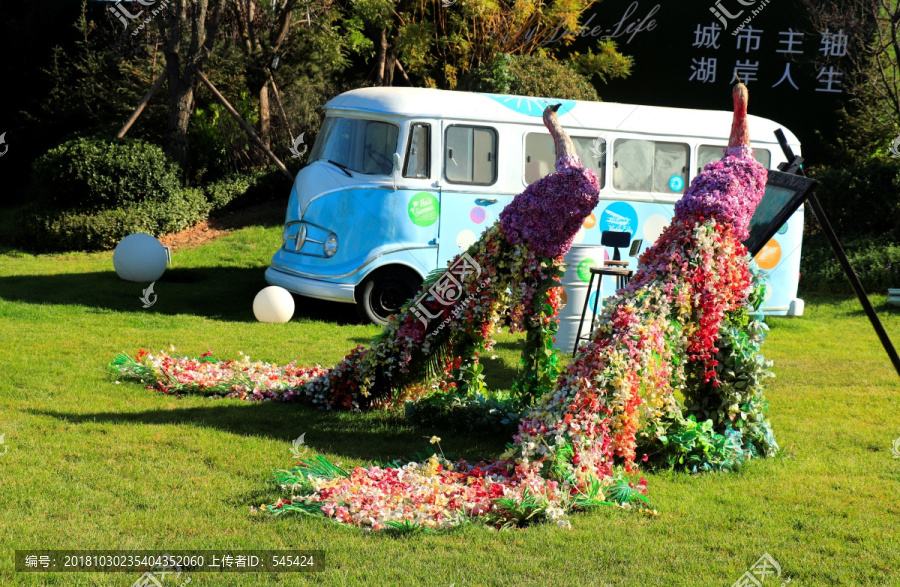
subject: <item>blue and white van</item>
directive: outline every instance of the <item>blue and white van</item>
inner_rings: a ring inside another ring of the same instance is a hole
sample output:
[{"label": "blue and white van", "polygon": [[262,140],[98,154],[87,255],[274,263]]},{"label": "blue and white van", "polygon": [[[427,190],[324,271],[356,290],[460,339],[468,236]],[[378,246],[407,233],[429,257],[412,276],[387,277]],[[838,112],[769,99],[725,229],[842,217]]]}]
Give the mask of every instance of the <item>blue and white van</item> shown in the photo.
[{"label": "blue and white van", "polygon": [[[307,164],[296,177],[287,210],[282,245],[265,274],[267,282],[303,296],[356,304],[362,316],[381,324],[415,293],[425,276],[473,244],[517,193],[555,168],[553,143],[541,120],[547,104],[562,104],[557,114],[583,160],[601,178],[600,202],[575,239],[577,243],[600,246],[601,231],[627,232],[645,248],[651,245],[670,221],[674,205],[692,178],[709,162],[721,158],[731,128],[732,112],[697,110],[485,94],[428,89],[427,88],[362,88],[338,95],[324,106],[326,117]],[[803,208],[799,209],[755,258],[761,267],[770,271],[770,295],[765,306],[768,314],[802,313],[802,301],[796,299],[803,225]],[[785,160],[773,133],[778,123],[749,115],[752,148],[757,160],[769,169]],[[799,140],[785,128],[788,143],[799,154]]]}]

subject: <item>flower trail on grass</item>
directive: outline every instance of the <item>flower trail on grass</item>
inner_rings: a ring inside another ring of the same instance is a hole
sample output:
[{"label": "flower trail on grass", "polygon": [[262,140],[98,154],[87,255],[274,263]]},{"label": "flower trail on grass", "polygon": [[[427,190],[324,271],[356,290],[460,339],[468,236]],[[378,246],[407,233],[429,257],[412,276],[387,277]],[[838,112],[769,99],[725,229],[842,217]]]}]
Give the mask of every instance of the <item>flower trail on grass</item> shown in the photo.
[{"label": "flower trail on grass", "polygon": [[[746,117],[747,89],[740,83],[734,89],[735,113],[731,138],[722,160],[708,164],[676,205],[674,221],[642,256],[632,281],[606,304],[590,341],[580,347],[573,361],[523,418],[512,443],[499,460],[472,464],[433,456],[423,462],[395,463],[346,471],[320,457],[276,474],[279,482],[292,496],[264,509],[277,514],[294,511],[326,516],[337,521],[373,529],[446,529],[476,518],[498,527],[523,525],[543,518],[567,527],[566,512],[604,504],[645,507],[644,482],[632,485],[623,474],[635,471],[637,434],[651,429],[664,417],[681,412],[672,392],[685,384],[686,363],[704,365],[703,382],[716,385],[716,345],[724,317],[746,305],[752,289],[745,240],[753,211],[764,193],[767,172],[751,155]],[[557,267],[579,227],[597,203],[597,177],[584,168],[549,108],[544,118],[557,144],[557,172],[531,185],[502,212],[499,220],[467,253],[483,271],[461,280],[468,295],[455,311],[430,297],[425,303],[433,322],[420,320],[409,303],[369,349],[357,348],[333,369],[271,366],[267,364],[195,362],[159,355],[135,361],[121,355],[114,366],[119,373],[139,378],[166,392],[211,391],[255,399],[305,399],[331,407],[361,408],[451,388],[464,370],[478,363],[465,353],[488,347],[501,310],[510,307],[516,326],[553,321],[558,306]],[[432,292],[433,278],[421,290]],[[546,219],[560,217],[554,227]]]}]

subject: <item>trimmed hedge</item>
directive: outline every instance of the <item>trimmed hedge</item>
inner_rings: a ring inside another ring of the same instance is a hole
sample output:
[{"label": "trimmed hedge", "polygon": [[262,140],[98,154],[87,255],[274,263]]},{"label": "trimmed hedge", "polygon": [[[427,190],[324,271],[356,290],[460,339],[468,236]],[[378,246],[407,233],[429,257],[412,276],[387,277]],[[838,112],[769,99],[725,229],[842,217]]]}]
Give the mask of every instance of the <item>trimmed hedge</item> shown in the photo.
[{"label": "trimmed hedge", "polygon": [[158,146],[140,140],[124,139],[110,141],[91,138],[78,138],[54,147],[33,164],[32,203],[22,212],[13,241],[28,249],[42,251],[97,250],[113,248],[123,237],[135,232],[144,232],[158,236],[179,231],[205,219],[211,208],[204,192],[195,188],[181,189],[178,167],[168,159]]},{"label": "trimmed hedge", "polygon": [[36,160],[33,165],[32,185],[42,204],[60,210],[87,212],[113,209],[128,203],[149,200],[166,200],[173,197],[181,191],[180,173],[177,165],[169,161],[162,149],[155,145],[136,139],[107,140],[88,138],[76,138],[53,148]]},{"label": "trimmed hedge", "polygon": [[158,236],[180,231],[206,218],[210,207],[203,192],[198,189],[185,189],[163,201],[153,200],[129,203],[113,209],[90,212],[81,212],[76,210],[43,212],[39,211],[25,212],[17,242],[29,249],[41,251],[100,250],[112,249],[127,235],[137,232],[143,232]]}]

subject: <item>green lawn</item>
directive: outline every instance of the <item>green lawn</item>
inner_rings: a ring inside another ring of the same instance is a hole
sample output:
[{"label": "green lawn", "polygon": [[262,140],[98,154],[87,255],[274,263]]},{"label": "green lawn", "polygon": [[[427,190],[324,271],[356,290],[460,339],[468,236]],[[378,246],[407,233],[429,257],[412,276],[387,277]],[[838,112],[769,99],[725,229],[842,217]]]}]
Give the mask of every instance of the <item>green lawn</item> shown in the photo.
[{"label": "green lawn", "polygon": [[[324,551],[325,572],[314,574],[191,574],[191,586],[258,585],[731,585],[766,551],[782,566],[782,579],[769,578],[763,585],[852,585],[900,585],[900,463],[889,450],[900,433],[900,384],[856,300],[808,297],[806,317],[773,320],[765,355],[774,360],[776,374],[768,393],[771,420],[785,456],[749,464],[739,474],[648,474],[650,495],[661,515],[652,519],[609,508],[573,516],[571,532],[546,525],[502,533],[474,525],[450,534],[399,538],[369,534],[316,518],[252,516],[249,506],[276,500],[281,494],[270,482],[272,470],[292,465],[291,440],[303,433],[311,451],[350,466],[407,455],[429,447],[425,436],[440,434],[444,451],[463,457],[496,457],[507,438],[455,435],[447,431],[412,427],[390,414],[331,413],[300,405],[167,397],[132,383],[117,383],[105,367],[118,351],[176,349],[192,356],[212,349],[219,358],[235,358],[240,350],[256,359],[329,365],[377,333],[376,327],[356,324],[353,307],[304,299],[289,325],[257,324],[250,309],[254,294],[264,285],[263,272],[280,241],[279,226],[248,227],[212,244],[174,254],[174,265],[156,285],[158,301],[150,310],[141,308],[141,285],[119,281],[112,270],[111,253],[32,256],[8,251],[0,257],[0,428],[8,451],[0,457],[0,579],[2,585],[132,585],[139,574],[15,574],[14,549],[316,549]],[[487,379],[494,387],[508,385],[517,365],[516,337],[502,336]],[[876,295],[873,299],[890,334],[900,344],[900,314]]]}]

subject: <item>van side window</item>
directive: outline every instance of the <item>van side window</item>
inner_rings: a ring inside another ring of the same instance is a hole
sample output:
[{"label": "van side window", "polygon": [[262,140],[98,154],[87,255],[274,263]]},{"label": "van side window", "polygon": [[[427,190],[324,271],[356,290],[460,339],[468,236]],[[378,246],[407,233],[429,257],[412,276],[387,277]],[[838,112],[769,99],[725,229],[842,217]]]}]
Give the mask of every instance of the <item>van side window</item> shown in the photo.
[{"label": "van side window", "polygon": [[687,183],[690,147],[686,144],[636,139],[617,139],[614,144],[613,182],[616,189],[624,191],[636,191],[666,193],[682,193]]},{"label": "van side window", "polygon": [[[697,174],[699,174],[708,163],[719,160],[723,157],[725,145],[718,146],[710,145],[699,145],[697,153]],[[765,149],[753,148],[753,154],[755,159],[766,168],[769,168],[771,160],[771,155],[769,151]]]},{"label": "van side window", "polygon": [[444,158],[444,175],[449,182],[488,185],[495,183],[497,178],[497,133],[493,128],[457,125],[448,126],[445,135]]},{"label": "van side window", "polygon": [[430,178],[430,125],[423,123],[416,123],[411,126],[405,164],[403,173],[403,177],[412,178]]},{"label": "van side window", "polygon": [[[525,181],[529,185],[555,170],[555,147],[552,137],[547,133],[527,133],[525,137],[525,150],[524,157]],[[581,159],[585,167],[591,169],[597,174],[601,189],[605,184],[606,150],[606,140],[600,137],[573,137],[572,140],[576,148],[576,152]]]}]

